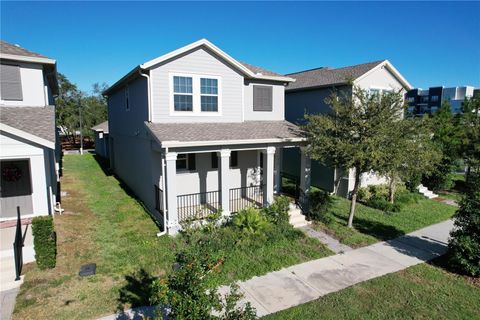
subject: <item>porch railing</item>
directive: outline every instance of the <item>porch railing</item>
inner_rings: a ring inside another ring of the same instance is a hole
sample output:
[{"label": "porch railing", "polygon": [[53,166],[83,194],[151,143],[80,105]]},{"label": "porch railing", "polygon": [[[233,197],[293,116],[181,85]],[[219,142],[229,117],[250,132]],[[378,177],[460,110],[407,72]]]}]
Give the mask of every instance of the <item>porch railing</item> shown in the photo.
[{"label": "porch railing", "polygon": [[254,207],[261,208],[263,205],[263,185],[252,186],[242,187],[230,189],[229,199],[230,203],[230,211],[234,213],[246,208],[250,207]]},{"label": "porch railing", "polygon": [[17,206],[17,223],[16,228],[15,239],[13,244],[14,254],[15,266],[16,276],[15,281],[21,280],[20,279],[20,277],[23,265],[23,252],[24,240],[21,225],[21,219],[20,208],[21,207]]},{"label": "porch railing", "polygon": [[216,213],[221,207],[220,198],[220,191],[211,191],[207,192],[197,193],[182,195],[177,196],[177,209],[179,221],[183,221],[191,219],[200,219],[204,218],[213,213]]}]

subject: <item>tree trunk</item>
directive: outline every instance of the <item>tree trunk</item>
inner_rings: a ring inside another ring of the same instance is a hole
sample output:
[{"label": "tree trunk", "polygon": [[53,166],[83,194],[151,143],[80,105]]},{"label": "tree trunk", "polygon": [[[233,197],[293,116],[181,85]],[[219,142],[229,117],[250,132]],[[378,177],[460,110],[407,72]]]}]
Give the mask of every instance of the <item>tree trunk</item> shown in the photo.
[{"label": "tree trunk", "polygon": [[356,168],[355,169],[355,176],[354,189],[352,190],[352,194],[350,212],[347,227],[352,228],[353,226],[353,221],[355,210],[356,203],[359,186],[360,182],[361,171],[358,167]]},{"label": "tree trunk", "polygon": [[389,199],[390,203],[394,203],[395,192],[396,186],[395,181],[395,177],[393,176],[390,177],[389,190]]}]

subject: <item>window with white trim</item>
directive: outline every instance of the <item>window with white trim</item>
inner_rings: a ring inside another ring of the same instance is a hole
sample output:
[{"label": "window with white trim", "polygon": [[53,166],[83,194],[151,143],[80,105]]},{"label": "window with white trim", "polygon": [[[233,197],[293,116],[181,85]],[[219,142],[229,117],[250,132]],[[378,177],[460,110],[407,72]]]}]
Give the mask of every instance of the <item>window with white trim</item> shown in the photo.
[{"label": "window with white trim", "polygon": [[174,76],[173,79],[174,104],[174,111],[193,111],[193,95],[192,78],[190,77]]},{"label": "window with white trim", "polygon": [[194,154],[178,154],[177,156],[176,165],[176,169],[180,171],[192,171],[196,170],[196,155]]},{"label": "window with white trim", "polygon": [[201,107],[201,112],[218,112],[218,79],[202,78],[200,79]]}]

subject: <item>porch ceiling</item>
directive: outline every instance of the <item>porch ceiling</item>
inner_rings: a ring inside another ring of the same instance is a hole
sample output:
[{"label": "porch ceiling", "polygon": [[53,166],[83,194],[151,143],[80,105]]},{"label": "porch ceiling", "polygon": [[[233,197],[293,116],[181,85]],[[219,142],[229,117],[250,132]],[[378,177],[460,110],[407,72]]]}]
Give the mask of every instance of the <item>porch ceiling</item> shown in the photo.
[{"label": "porch ceiling", "polygon": [[287,121],[245,121],[247,122],[235,123],[154,123],[145,122],[146,126],[162,147],[202,146],[220,144],[242,144],[265,143],[294,142],[306,141],[299,127]]}]

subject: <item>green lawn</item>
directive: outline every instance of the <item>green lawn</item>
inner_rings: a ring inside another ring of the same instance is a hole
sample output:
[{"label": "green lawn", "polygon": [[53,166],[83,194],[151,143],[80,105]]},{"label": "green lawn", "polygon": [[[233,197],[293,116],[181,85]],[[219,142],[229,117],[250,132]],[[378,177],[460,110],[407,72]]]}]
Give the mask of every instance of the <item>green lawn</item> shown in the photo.
[{"label": "green lawn", "polygon": [[440,203],[427,199],[420,200],[416,203],[405,205],[403,209],[399,212],[393,213],[385,213],[379,210],[357,203],[356,211],[354,219],[354,229],[346,228],[350,204],[349,200],[339,197],[334,197],[333,205],[330,211],[327,215],[328,223],[323,222],[319,222],[314,225],[315,228],[322,230],[332,235],[344,244],[354,247],[359,247],[367,245],[383,240],[392,239],[402,235],[432,224],[440,222],[450,218],[456,211],[455,207]]},{"label": "green lawn", "polygon": [[[185,245],[181,237],[172,238],[168,236],[156,237],[158,228],[139,202],[125,190],[115,177],[106,175],[92,155],[76,156],[64,157],[64,176],[62,180],[62,190],[69,194],[61,200],[66,212],[60,216],[54,216],[58,242],[57,266],[50,270],[39,270],[34,263],[24,266],[25,281],[20,290],[14,312],[14,319],[89,319],[112,313],[118,308],[147,304],[148,298],[146,287],[154,277],[161,277],[172,267],[175,249]],[[332,253],[317,241],[306,237],[300,233],[295,233],[293,238],[279,238],[263,245],[241,250],[234,247],[229,251],[221,272],[215,280],[216,284],[225,283],[238,279],[245,279],[290,265],[325,256]],[[78,276],[79,266],[92,262],[97,263],[97,275],[83,278]]]},{"label": "green lawn", "polygon": [[427,264],[421,264],[402,271],[371,280],[323,297],[315,301],[283,311],[265,318],[269,320],[306,319],[480,319],[480,282],[450,273],[441,268]]}]

